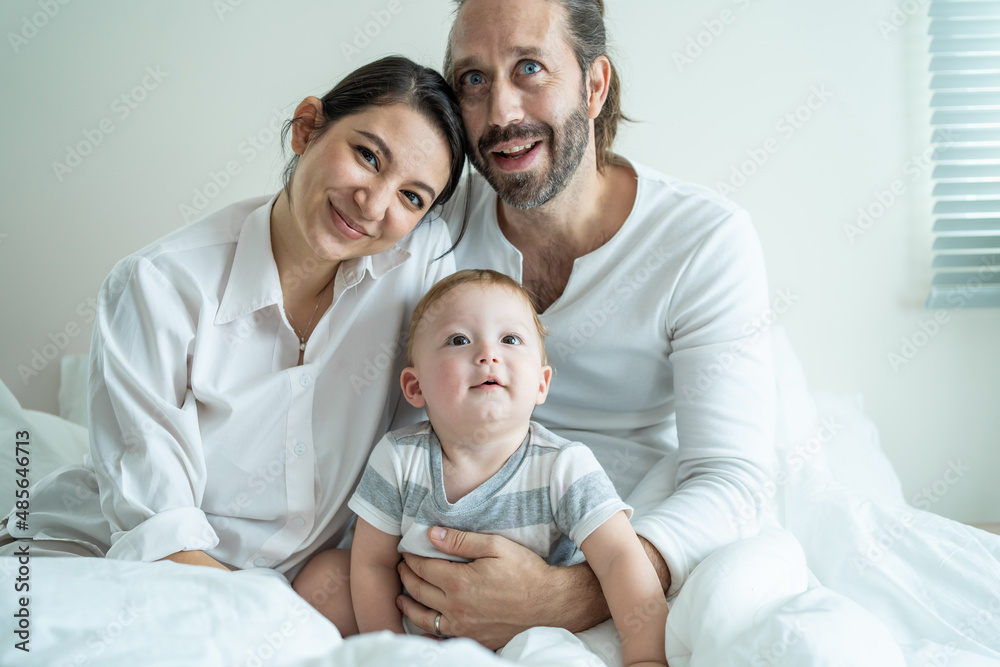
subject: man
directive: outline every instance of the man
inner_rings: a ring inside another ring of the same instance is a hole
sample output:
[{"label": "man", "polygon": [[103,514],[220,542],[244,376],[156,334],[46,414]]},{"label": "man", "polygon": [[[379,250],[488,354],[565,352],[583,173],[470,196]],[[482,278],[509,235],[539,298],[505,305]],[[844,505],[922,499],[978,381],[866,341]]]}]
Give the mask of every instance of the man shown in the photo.
[{"label": "man", "polygon": [[[468,184],[468,226],[456,251],[459,268],[480,267],[504,271],[526,286],[552,335],[548,341],[556,370],[549,401],[535,412],[535,419],[563,436],[590,445],[625,499],[654,497],[662,500],[637,508],[634,526],[666,592],[675,593],[695,566],[719,547],[758,533],[773,442],[774,395],[768,336],[760,323],[768,308],[765,272],[759,243],[746,213],[705,189],[680,182],[613,155],[611,148],[620,114],[618,79],[606,52],[601,0],[459,0],[444,69],[461,102],[475,174]],[[546,625],[580,631],[610,617],[596,577],[586,564],[553,569],[522,547],[502,538],[447,531],[437,547],[474,561],[464,564],[407,556],[399,571],[409,596],[398,599],[403,613],[424,630],[467,636],[495,649],[527,627]],[[464,196],[459,192],[445,217],[457,228],[462,228]]]}]

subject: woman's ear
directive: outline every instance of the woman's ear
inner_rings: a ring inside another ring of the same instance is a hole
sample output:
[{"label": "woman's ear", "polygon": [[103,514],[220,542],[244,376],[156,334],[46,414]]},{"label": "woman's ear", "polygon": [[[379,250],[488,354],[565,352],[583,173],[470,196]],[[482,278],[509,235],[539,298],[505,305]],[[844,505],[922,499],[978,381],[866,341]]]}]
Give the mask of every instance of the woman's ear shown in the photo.
[{"label": "woman's ear", "polygon": [[415,408],[425,408],[426,402],[421,391],[415,367],[407,367],[402,371],[400,380],[403,393],[407,401]]},{"label": "woman's ear", "polygon": [[313,132],[323,122],[322,101],[313,95],[304,99],[297,107],[294,114],[291,145],[293,152],[298,155],[303,154]]}]

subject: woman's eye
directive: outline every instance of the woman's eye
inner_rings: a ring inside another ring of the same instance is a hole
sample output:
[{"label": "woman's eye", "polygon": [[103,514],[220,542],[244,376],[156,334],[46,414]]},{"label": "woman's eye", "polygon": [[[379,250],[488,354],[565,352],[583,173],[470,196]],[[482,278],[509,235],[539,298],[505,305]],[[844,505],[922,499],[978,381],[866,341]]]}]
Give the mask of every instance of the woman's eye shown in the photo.
[{"label": "woman's eye", "polygon": [[356,149],[364,160],[373,166],[377,169],[378,163],[377,158],[373,152],[362,146],[357,146]]},{"label": "woman's eye", "polygon": [[522,64],[521,68],[522,74],[534,74],[542,70],[540,64],[534,61],[527,61]]},{"label": "woman's eye", "polygon": [[501,343],[511,345],[520,345],[522,341],[518,336],[512,334],[508,334],[501,338]]},{"label": "woman's eye", "polygon": [[482,74],[475,72],[464,74],[460,81],[464,85],[477,86],[485,83],[485,79]]},{"label": "woman's eye", "polygon": [[470,341],[465,335],[457,334],[448,339],[448,345],[456,346],[467,345]]},{"label": "woman's eye", "polygon": [[425,206],[422,198],[414,192],[408,191],[404,191],[403,193],[406,197],[416,208],[421,209]]}]

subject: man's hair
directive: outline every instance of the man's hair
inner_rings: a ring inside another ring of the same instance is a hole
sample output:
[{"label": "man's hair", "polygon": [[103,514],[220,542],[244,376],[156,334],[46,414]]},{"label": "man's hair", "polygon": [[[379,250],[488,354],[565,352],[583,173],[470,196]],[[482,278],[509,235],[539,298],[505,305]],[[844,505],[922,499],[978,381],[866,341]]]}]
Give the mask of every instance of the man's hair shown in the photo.
[{"label": "man's hair", "polygon": [[[559,3],[566,11],[566,39],[575,54],[585,81],[588,75],[590,66],[598,56],[605,56],[611,62],[608,52],[604,19],[604,0],[547,0]],[[595,146],[598,170],[603,170],[604,166],[619,162],[612,150],[619,123],[630,119],[621,112],[621,84],[617,71],[612,61],[608,94],[601,112],[595,120]],[[449,34],[443,69],[445,78],[452,86],[458,88],[454,77],[454,64],[451,45],[453,34]],[[459,11],[467,0],[454,0]]]},{"label": "man's hair", "polygon": [[440,314],[443,302],[448,293],[463,284],[478,282],[482,287],[493,286],[505,288],[513,294],[522,298],[530,311],[538,334],[543,365],[548,363],[544,339],[549,333],[539,318],[528,293],[520,284],[508,276],[492,270],[480,269],[471,269],[456,272],[440,280],[427,292],[416,306],[412,315],[407,338],[406,356],[408,365],[413,365],[413,351],[416,335]]}]

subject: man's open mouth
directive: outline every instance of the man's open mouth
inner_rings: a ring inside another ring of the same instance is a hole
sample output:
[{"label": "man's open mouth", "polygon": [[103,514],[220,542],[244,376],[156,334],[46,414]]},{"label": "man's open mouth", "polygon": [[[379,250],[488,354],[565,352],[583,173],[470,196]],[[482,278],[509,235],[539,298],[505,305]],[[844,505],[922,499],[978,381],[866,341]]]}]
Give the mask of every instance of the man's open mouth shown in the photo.
[{"label": "man's open mouth", "polygon": [[501,151],[495,151],[493,152],[497,157],[514,160],[522,158],[533,150],[541,141],[536,141],[508,148]]}]

